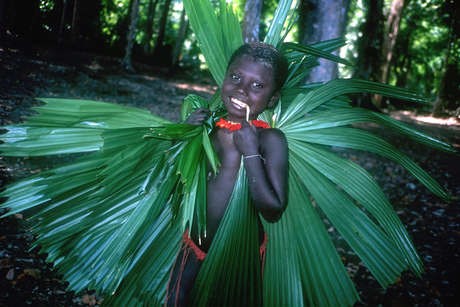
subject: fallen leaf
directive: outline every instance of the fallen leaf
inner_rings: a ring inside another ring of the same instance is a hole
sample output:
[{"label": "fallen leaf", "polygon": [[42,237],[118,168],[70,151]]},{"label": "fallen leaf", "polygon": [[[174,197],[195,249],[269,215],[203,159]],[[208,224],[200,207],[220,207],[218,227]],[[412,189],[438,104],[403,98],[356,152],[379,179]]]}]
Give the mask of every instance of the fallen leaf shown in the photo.
[{"label": "fallen leaf", "polygon": [[87,304],[88,305],[92,306],[96,305],[96,299],[94,295],[90,295],[86,294],[84,295],[83,295],[82,299],[83,303]]},{"label": "fallen leaf", "polygon": [[12,268],[7,272],[6,276],[6,279],[11,281],[12,280],[14,279],[15,273],[14,268]]},{"label": "fallen leaf", "polygon": [[24,269],[24,274],[32,277],[35,279],[39,279],[41,275],[41,271],[38,269]]}]

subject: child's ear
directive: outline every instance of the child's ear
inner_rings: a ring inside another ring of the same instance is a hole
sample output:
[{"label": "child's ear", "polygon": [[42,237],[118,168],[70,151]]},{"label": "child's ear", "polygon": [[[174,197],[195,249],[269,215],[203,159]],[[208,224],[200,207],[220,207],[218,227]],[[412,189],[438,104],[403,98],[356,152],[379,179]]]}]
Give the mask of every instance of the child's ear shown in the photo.
[{"label": "child's ear", "polygon": [[272,96],[269,101],[267,107],[270,108],[274,107],[278,101],[280,97],[280,92],[278,91],[276,91]]}]

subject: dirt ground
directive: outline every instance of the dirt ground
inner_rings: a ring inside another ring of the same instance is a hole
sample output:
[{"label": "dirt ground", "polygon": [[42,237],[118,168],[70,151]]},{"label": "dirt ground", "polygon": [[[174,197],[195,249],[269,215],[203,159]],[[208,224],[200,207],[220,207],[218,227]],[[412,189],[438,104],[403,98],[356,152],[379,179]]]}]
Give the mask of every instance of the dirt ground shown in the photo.
[{"label": "dirt ground", "polygon": [[[339,153],[358,163],[370,171],[383,188],[412,237],[425,265],[425,272],[421,279],[406,272],[397,283],[385,290],[380,288],[376,282],[353,254],[345,255],[351,262],[348,267],[357,285],[362,300],[356,306],[458,306],[460,301],[458,293],[460,256],[458,247],[459,235],[460,160],[458,155],[443,153],[421,146],[382,129],[370,126],[372,130],[388,140],[410,156],[432,174],[453,197],[453,202],[447,203],[432,195],[400,166],[369,154],[351,151],[340,151]],[[127,74],[119,70],[119,61],[114,58],[61,50],[39,49],[27,51],[0,46],[0,126],[18,122],[25,116],[31,114],[30,107],[39,104],[35,97],[58,97],[92,99],[141,107],[172,120],[177,120],[182,99],[191,92],[210,98],[215,89],[210,78],[195,73],[182,73],[171,77],[167,71],[138,64],[135,73]],[[98,305],[98,298],[91,292],[77,294],[66,290],[66,283],[36,249],[29,250],[33,238],[25,231],[23,215],[0,219],[0,306],[73,306]],[[445,119],[436,125],[421,121],[410,112],[395,112],[393,116],[413,124],[423,130],[460,148],[460,127],[458,119]],[[0,187],[37,169],[28,159],[13,159],[0,157]]]}]

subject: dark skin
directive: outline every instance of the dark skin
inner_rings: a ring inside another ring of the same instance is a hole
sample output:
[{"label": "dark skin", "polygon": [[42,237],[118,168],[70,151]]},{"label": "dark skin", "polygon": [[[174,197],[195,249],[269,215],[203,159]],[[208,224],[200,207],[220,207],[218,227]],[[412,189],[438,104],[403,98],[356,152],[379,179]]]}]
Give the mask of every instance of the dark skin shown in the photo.
[{"label": "dark skin", "polygon": [[[221,164],[217,174],[208,179],[207,196],[207,212],[206,237],[202,237],[200,242],[193,226],[192,229],[192,238],[203,251],[207,252],[217,231],[226,209],[236,180],[242,156],[244,165],[248,179],[249,191],[253,204],[262,217],[269,222],[276,222],[281,216],[286,206],[287,201],[288,155],[287,143],[284,134],[278,129],[268,129],[256,128],[246,121],[246,109],[241,106],[241,102],[247,104],[251,110],[249,116],[250,120],[256,119],[259,114],[276,103],[279,97],[279,93],[275,88],[272,67],[248,56],[243,56],[235,59],[228,69],[222,87],[222,100],[227,111],[227,120],[242,124],[242,129],[232,132],[223,128],[217,129],[212,136],[212,142]],[[179,305],[187,305],[187,295],[190,291],[201,264],[192,254],[187,261],[182,278],[182,288],[179,294]],[[187,123],[198,125],[208,118],[210,112],[205,109],[198,109],[188,118]],[[259,219],[259,232],[261,240],[263,236],[262,225]]]}]

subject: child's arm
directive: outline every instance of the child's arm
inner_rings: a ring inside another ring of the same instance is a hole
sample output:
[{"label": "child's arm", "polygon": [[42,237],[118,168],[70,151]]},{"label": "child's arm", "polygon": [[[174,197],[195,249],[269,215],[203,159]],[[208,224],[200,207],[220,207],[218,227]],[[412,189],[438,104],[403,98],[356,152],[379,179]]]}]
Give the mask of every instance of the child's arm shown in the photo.
[{"label": "child's arm", "polygon": [[267,221],[272,222],[279,220],[287,204],[288,155],[287,142],[283,133],[279,130],[275,129],[261,130],[258,137],[256,130],[247,123],[243,123],[242,129],[234,133],[234,138],[235,144],[242,155],[248,179],[250,193],[255,207]]}]

